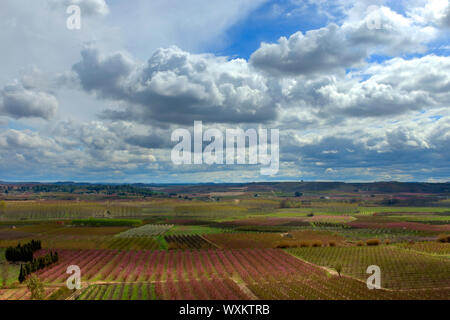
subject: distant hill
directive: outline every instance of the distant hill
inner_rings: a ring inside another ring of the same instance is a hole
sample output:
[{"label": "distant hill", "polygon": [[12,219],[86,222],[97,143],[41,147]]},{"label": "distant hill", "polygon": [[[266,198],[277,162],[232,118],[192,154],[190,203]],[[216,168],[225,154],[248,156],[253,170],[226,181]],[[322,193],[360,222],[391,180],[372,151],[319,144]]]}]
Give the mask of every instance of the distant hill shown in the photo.
[{"label": "distant hill", "polygon": [[86,191],[113,193],[121,193],[143,195],[151,195],[152,191],[156,191],[166,193],[192,193],[229,192],[241,191],[258,193],[259,192],[281,192],[285,193],[306,192],[324,192],[331,193],[335,192],[346,193],[364,192],[369,193],[413,193],[436,194],[450,194],[450,183],[433,183],[413,182],[409,183],[393,182],[355,183],[333,182],[269,182],[247,183],[230,183],[216,184],[212,183],[196,184],[145,184],[141,183],[131,184],[83,183],[68,182],[46,183],[31,182],[27,183],[12,183],[0,182],[0,190],[13,188],[17,191],[30,192],[55,192],[74,193]]},{"label": "distant hill", "polygon": [[189,185],[181,185],[177,186],[173,185],[162,187],[162,190],[178,193],[196,193],[219,192],[234,191],[241,189],[251,192],[284,192],[288,193],[301,192],[360,192],[387,193],[418,193],[441,194],[446,194],[450,193],[450,183],[412,183],[390,182],[358,183],[328,182],[263,182],[259,183],[225,184]]}]

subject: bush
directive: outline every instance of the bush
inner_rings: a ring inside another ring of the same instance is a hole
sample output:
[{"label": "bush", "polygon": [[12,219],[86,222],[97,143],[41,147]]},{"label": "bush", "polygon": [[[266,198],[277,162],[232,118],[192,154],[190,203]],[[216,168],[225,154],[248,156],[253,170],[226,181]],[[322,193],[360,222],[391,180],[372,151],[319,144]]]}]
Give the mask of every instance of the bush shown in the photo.
[{"label": "bush", "polygon": [[370,239],[366,241],[366,244],[369,246],[378,246],[380,244],[380,240],[376,239]]},{"label": "bush", "polygon": [[300,247],[305,248],[305,247],[309,247],[310,245],[310,243],[305,241],[301,241],[303,242],[300,242]]},{"label": "bush", "polygon": [[439,235],[437,241],[438,239],[438,242],[446,243],[450,243],[450,235]]},{"label": "bush", "polygon": [[335,247],[336,246],[336,242],[334,241],[329,241],[329,246],[331,247]]},{"label": "bush", "polygon": [[358,246],[362,246],[365,244],[361,241],[359,241],[355,244]]},{"label": "bush", "polygon": [[277,244],[276,248],[284,249],[291,248],[296,248],[299,246],[296,243],[287,241],[282,241]]},{"label": "bush", "polygon": [[168,242],[168,250],[175,250],[180,249],[180,245],[179,247],[178,243],[174,242]]},{"label": "bush", "polygon": [[387,239],[383,242],[387,245],[389,245],[391,243],[389,239]]},{"label": "bush", "polygon": [[314,217],[314,214],[313,213],[309,213],[308,215],[307,213],[307,217]]},{"label": "bush", "polygon": [[40,300],[44,299],[44,293],[45,293],[43,284],[42,283],[38,277],[34,275],[32,275],[27,279],[26,284],[28,289],[31,293],[31,299],[34,300]]},{"label": "bush", "polygon": [[313,247],[320,247],[324,244],[320,241],[314,241],[312,244]]}]

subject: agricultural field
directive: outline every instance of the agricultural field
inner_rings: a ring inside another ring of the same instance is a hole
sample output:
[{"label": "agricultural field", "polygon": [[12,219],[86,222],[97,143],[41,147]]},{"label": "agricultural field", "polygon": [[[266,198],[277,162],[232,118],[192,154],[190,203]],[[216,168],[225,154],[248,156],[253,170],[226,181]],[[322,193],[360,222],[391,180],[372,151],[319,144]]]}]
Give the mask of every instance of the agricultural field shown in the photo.
[{"label": "agricultural field", "polygon": [[425,253],[439,255],[450,256],[450,243],[430,242],[421,242],[413,243],[415,242],[411,243],[402,243],[398,244],[399,247]]},{"label": "agricultural field", "polygon": [[78,300],[247,300],[251,298],[246,295],[236,283],[228,279],[220,279],[216,278],[211,280],[206,279],[185,281],[172,281],[152,283],[113,284],[103,285],[94,285],[85,290]]},{"label": "agricultural field", "polygon": [[366,269],[369,265],[378,265],[383,271],[383,287],[393,289],[403,289],[445,288],[450,287],[450,260],[448,259],[425,255],[409,250],[403,250],[399,247],[382,245],[374,247],[365,246],[357,247],[342,247],[334,248],[318,247],[289,249],[290,253],[304,260],[318,265],[336,269],[339,265],[342,269],[342,272],[364,281],[367,277]]},{"label": "agricultural field", "polygon": [[173,225],[156,225],[149,224],[136,228],[130,229],[126,231],[116,235],[116,237],[122,238],[135,237],[146,237],[157,236],[161,235],[165,233],[172,228],[173,228]]},{"label": "agricultural field", "polygon": [[[81,199],[61,200],[61,194],[49,194],[46,201],[19,194],[7,197],[26,197],[0,202],[0,300],[26,300],[32,298],[26,283],[18,282],[21,262],[6,263],[4,250],[36,240],[41,240],[42,249],[33,253],[35,258],[57,251],[59,261],[32,273],[45,288],[42,299],[55,300],[71,299],[86,300],[256,300],[260,299],[303,300],[417,300],[429,299],[448,300],[450,296],[450,205],[440,195],[432,206],[387,206],[383,204],[391,195],[365,194],[348,191],[310,191],[299,197],[289,190],[270,191],[266,186],[260,191],[235,191],[200,192],[200,188],[175,196],[183,187],[174,187],[165,194],[163,188],[158,188],[158,195],[114,199],[105,194],[80,195]],[[67,268],[73,265],[80,267],[82,290],[70,291],[65,284],[68,277]],[[369,290],[366,283],[369,265],[379,266],[381,271],[381,289]]]},{"label": "agricultural field", "polygon": [[281,247],[284,245],[294,246],[298,247],[304,245],[311,245],[314,243],[327,246],[330,242],[336,244],[345,245],[344,238],[335,233],[327,231],[317,231],[304,230],[300,231],[294,231],[287,233],[266,233],[258,232],[238,233],[231,236],[227,234],[214,234],[206,235],[205,238],[223,248],[233,249],[244,248],[274,248]]},{"label": "agricultural field", "polygon": [[89,202],[67,201],[12,201],[6,203],[1,216],[2,220],[29,220],[33,221],[61,219],[64,220],[69,219],[90,218],[107,216],[124,217],[132,217],[141,214],[141,208],[135,205],[125,204],[121,202],[117,202],[112,205],[108,202]]},{"label": "agricultural field", "polygon": [[206,226],[184,225],[177,225],[166,232],[165,235],[169,236],[182,235],[186,236],[189,235],[200,235],[209,234],[220,233],[228,231],[228,230],[210,227]]},{"label": "agricultural field", "polygon": [[169,249],[200,249],[217,248],[218,246],[202,237],[198,235],[174,235],[170,236],[165,236],[165,240],[168,244]]},{"label": "agricultural field", "polygon": [[245,249],[227,250],[211,249],[203,250],[158,250],[136,251],[98,250],[58,250],[60,263],[51,268],[36,272],[37,276],[46,284],[56,284],[65,280],[66,276],[64,272],[70,264],[78,265],[84,271],[83,280],[87,281],[118,282],[146,282],[176,280],[193,280],[219,278],[234,278],[238,283],[247,282],[256,282],[260,279],[277,279],[287,276],[293,277],[302,275],[296,272],[297,267],[311,268],[312,267],[280,249]]}]

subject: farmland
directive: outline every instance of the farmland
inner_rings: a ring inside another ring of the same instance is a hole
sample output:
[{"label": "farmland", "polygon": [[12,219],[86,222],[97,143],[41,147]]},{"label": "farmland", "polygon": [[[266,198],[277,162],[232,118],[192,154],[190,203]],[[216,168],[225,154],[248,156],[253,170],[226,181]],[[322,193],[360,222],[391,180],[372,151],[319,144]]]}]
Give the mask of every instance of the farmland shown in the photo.
[{"label": "farmland", "polygon": [[214,248],[218,246],[198,235],[173,235],[171,236],[166,236],[165,239],[171,249],[197,249]]},{"label": "farmland", "polygon": [[157,236],[161,235],[165,233],[173,227],[173,225],[156,225],[149,224],[136,228],[130,229],[117,235],[117,237],[125,238],[128,237],[146,237]]},{"label": "farmland", "polygon": [[94,285],[88,288],[79,298],[81,300],[246,300],[250,298],[231,280],[216,279],[208,280],[201,280],[181,281],[173,282],[173,281],[154,283],[113,284],[105,285]]},{"label": "farmland", "polygon": [[[65,299],[75,293],[78,300],[239,300],[258,299],[307,300],[450,299],[450,244],[447,240],[450,233],[450,206],[444,195],[427,194],[426,205],[422,202],[425,195],[408,193],[408,199],[414,198],[418,205],[385,205],[397,195],[343,190],[309,190],[303,189],[301,198],[281,183],[280,189],[271,190],[265,185],[229,190],[225,187],[179,186],[142,191],[131,187],[132,194],[117,196],[109,189],[101,194],[79,192],[76,198],[70,198],[74,194],[61,192],[66,188],[48,187],[48,193],[9,192],[3,199],[0,193],[0,300],[28,300],[31,295],[25,284],[17,282],[21,263],[6,263],[4,254],[5,248],[40,239],[43,248],[33,254],[35,258],[53,251],[58,252],[58,262],[33,273],[46,289],[42,299]],[[82,290],[74,292],[65,287],[67,266],[77,265],[81,271]],[[377,265],[381,271],[381,289],[369,290],[366,285],[367,267]]]},{"label": "farmland", "polygon": [[373,247],[366,247],[318,248],[306,248],[290,249],[291,253],[301,258],[323,266],[333,268],[341,263],[343,272],[353,276],[362,280],[366,279],[366,268],[370,265],[378,265],[383,271],[384,287],[394,289],[408,289],[450,287],[450,265],[448,259],[443,259],[436,257],[428,256],[410,251],[406,251],[396,247],[385,246]]}]

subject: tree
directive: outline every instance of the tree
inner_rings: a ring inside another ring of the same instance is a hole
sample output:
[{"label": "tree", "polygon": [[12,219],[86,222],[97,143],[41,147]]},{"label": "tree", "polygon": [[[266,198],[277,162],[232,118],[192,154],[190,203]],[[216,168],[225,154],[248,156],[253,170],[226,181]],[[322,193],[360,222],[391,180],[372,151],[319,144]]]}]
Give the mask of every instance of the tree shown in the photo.
[{"label": "tree", "polygon": [[31,299],[34,300],[42,300],[44,297],[44,287],[40,279],[35,275],[32,275],[27,278],[26,283],[28,289],[31,293]]},{"label": "tree", "polygon": [[302,197],[303,195],[303,193],[299,192],[295,192],[295,197]]},{"label": "tree", "polygon": [[335,266],[335,270],[336,270],[339,276],[340,277],[341,277],[342,267],[343,266],[339,264]]},{"label": "tree", "polygon": [[25,281],[25,274],[24,269],[22,264],[21,263],[19,275],[18,279],[20,283],[24,283],[22,282]]}]

